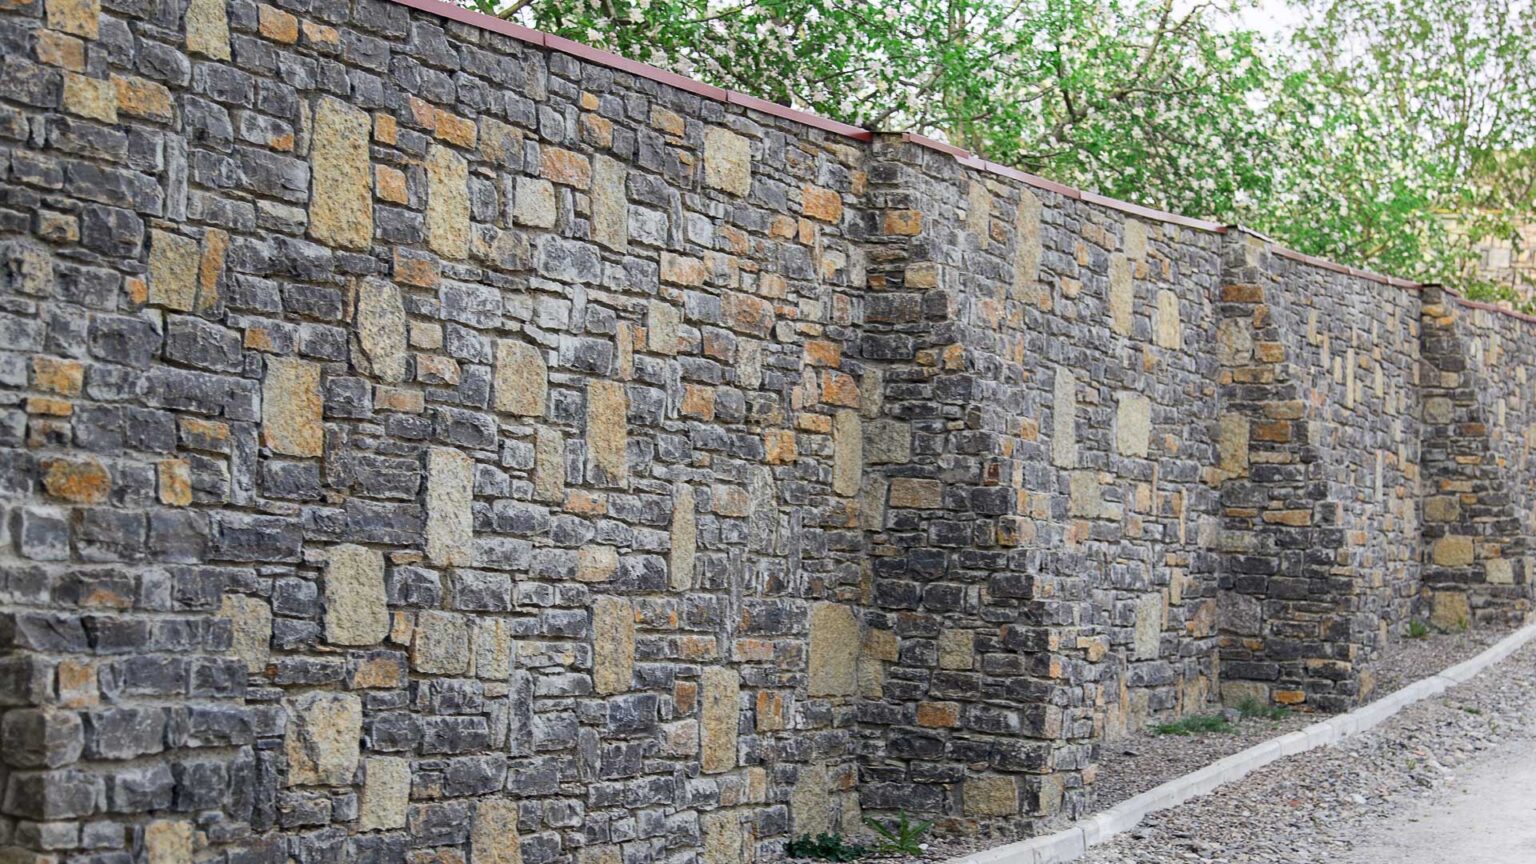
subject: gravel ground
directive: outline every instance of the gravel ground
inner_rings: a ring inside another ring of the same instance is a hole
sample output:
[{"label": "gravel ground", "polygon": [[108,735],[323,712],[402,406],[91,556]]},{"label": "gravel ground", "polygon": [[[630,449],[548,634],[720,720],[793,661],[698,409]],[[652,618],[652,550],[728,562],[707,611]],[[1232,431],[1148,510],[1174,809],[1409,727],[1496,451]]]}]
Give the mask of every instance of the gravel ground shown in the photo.
[{"label": "gravel ground", "polygon": [[[1384,726],[1341,744],[1280,761],[1217,793],[1152,816],[1132,833],[1093,850],[1082,860],[1088,864],[1147,864],[1203,862],[1326,862],[1347,847],[1348,819],[1381,818],[1408,800],[1425,795],[1449,776],[1450,769],[1508,737],[1536,735],[1536,648],[1535,644],[1438,699],[1410,707]],[[1244,719],[1231,732],[1184,736],[1138,733],[1104,747],[1095,784],[1098,811],[1232,754],[1324,718],[1298,712],[1278,720]],[[1436,634],[1400,643],[1377,667],[1377,698],[1474,656],[1507,633]],[[939,862],[1012,841],[968,836],[931,836],[923,856],[872,856],[860,860],[896,864]],[[854,841],[872,845],[873,837],[853,837]]]},{"label": "gravel ground", "polygon": [[1503,748],[1530,747],[1536,738],[1536,645],[1529,645],[1510,658],[1442,696],[1415,704],[1378,728],[1333,745],[1279,761],[1215,793],[1152,816],[1134,831],[1093,849],[1081,860],[1085,864],[1164,864],[1202,862],[1213,864],[1323,864],[1344,858],[1370,830],[1453,780],[1458,771],[1498,757]]}]

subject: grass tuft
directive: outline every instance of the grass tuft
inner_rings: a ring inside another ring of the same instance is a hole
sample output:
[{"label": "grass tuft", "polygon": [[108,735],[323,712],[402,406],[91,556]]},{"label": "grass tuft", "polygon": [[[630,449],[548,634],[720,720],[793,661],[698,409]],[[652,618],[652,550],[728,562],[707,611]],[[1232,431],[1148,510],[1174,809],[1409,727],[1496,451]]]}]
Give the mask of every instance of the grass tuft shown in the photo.
[{"label": "grass tuft", "polygon": [[1192,715],[1174,722],[1157,724],[1152,728],[1153,734],[1185,736],[1197,734],[1232,732],[1233,728],[1221,715]]}]

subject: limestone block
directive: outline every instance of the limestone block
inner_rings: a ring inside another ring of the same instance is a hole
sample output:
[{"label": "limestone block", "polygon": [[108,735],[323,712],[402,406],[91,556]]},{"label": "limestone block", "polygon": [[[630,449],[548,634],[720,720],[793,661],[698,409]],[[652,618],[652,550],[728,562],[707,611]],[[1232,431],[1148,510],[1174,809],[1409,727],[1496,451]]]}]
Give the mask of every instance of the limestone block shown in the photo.
[{"label": "limestone block", "polygon": [[1077,461],[1076,412],[1077,408],[1076,381],[1074,373],[1066,367],[1058,366],[1055,371],[1053,391],[1051,459],[1055,466],[1067,468],[1076,467]]},{"label": "limestone block", "polygon": [[1098,518],[1105,515],[1105,508],[1097,470],[1074,470],[1069,473],[1068,505],[1069,515],[1076,517],[1091,518]]},{"label": "limestone block", "polygon": [[967,630],[944,630],[940,635],[938,640],[939,662],[940,668],[948,670],[969,670],[973,668],[974,660],[974,634]]},{"label": "limestone block", "polygon": [[832,487],[835,494],[851,497],[857,495],[861,485],[864,462],[862,420],[855,409],[843,409],[834,416],[833,433],[834,456],[832,475]]},{"label": "limestone block", "polygon": [[811,218],[830,223],[840,222],[843,211],[842,196],[834,190],[819,187],[812,184],[805,184],[802,188],[802,213]]},{"label": "limestone block", "polygon": [[1246,475],[1249,467],[1250,424],[1248,418],[1236,413],[1225,413],[1218,419],[1217,439],[1218,459],[1220,470],[1233,477]]},{"label": "limestone block", "polygon": [[474,676],[483,680],[505,682],[511,674],[513,651],[513,632],[508,620],[497,618],[480,618],[475,623],[472,639]]},{"label": "limestone block", "polygon": [[700,769],[706,773],[719,773],[736,767],[739,722],[740,718],[740,682],[738,672],[729,668],[713,666],[704,669],[702,679],[700,734],[701,738]]},{"label": "limestone block", "polygon": [[873,420],[866,425],[863,453],[869,464],[902,464],[911,461],[911,443],[912,433],[909,424],[899,420]]},{"label": "limestone block", "polygon": [[218,617],[230,620],[232,627],[232,651],[243,660],[249,673],[260,673],[266,666],[269,658],[272,629],[272,615],[267,602],[263,599],[237,594],[226,594],[222,599]]},{"label": "limestone block", "polygon": [[834,805],[831,785],[825,763],[814,763],[802,767],[791,790],[790,803],[790,813],[793,829],[792,834],[797,837],[807,834],[813,836],[836,831],[838,827],[834,821]]},{"label": "limestone block", "polygon": [[746,138],[721,127],[710,127],[705,133],[704,156],[705,184],[712,188],[722,190],[738,196],[749,194],[751,182],[751,166],[750,145]]},{"label": "limestone block", "polygon": [[400,829],[406,827],[411,783],[410,759],[397,757],[368,757],[364,762],[364,780],[359,805],[358,830],[368,831]]},{"label": "limestone block", "polygon": [[329,549],[324,584],[325,607],[324,622],[327,641],[334,645],[359,646],[377,644],[389,634],[390,626],[384,575],[384,558],[380,551],[353,544],[343,544]]},{"label": "limestone block", "polygon": [[617,571],[619,564],[619,557],[616,547],[605,545],[588,545],[579,550],[576,575],[577,581],[590,582],[602,582],[609,581]]},{"label": "limestone block", "polygon": [[61,104],[64,111],[112,125],[117,122],[117,106],[116,89],[109,79],[101,79],[66,71],[63,75]]},{"label": "limestone block", "polygon": [[598,694],[611,694],[625,692],[631,688],[635,653],[635,612],[629,601],[619,597],[598,597],[593,604],[593,685]]},{"label": "limestone block", "polygon": [[442,566],[469,566],[472,562],[472,526],[473,461],[468,456],[453,448],[434,447],[428,452],[425,542],[427,557],[435,564]]},{"label": "limestone block", "polygon": [[1172,350],[1182,350],[1182,327],[1179,296],[1170,289],[1159,290],[1155,324],[1155,344],[1159,347]]},{"label": "limestone block", "polygon": [[982,180],[973,177],[968,184],[967,195],[966,230],[977,239],[978,248],[985,250],[990,242],[990,218],[992,206],[992,195]]},{"label": "limestone block", "polygon": [[1247,318],[1223,318],[1217,324],[1217,356],[1220,363],[1227,366],[1240,366],[1249,363],[1253,356],[1254,347],[1251,321]]},{"label": "limestone block", "polygon": [[564,437],[558,430],[541,426],[536,430],[535,447],[535,464],[533,480],[535,499],[542,501],[562,501],[565,496],[566,470]]},{"label": "limestone block", "polygon": [[318,364],[293,358],[272,356],[266,358],[266,373],[262,390],[262,434],[264,444],[276,453],[299,457],[317,457],[322,455],[324,447],[323,400],[321,389],[321,369]]},{"label": "limestone block", "polygon": [[1426,521],[1454,523],[1461,519],[1461,508],[1459,499],[1455,496],[1431,496],[1424,499],[1424,517]]},{"label": "limestone block", "polygon": [[542,350],[524,342],[503,339],[496,342],[494,361],[494,386],[496,410],[521,416],[542,417],[545,412],[548,387],[548,368]]},{"label": "limestone block", "polygon": [[230,36],[226,0],[190,0],[185,17],[186,45],[189,52],[220,60],[231,60]]},{"label": "limestone block", "polygon": [[359,697],[349,693],[314,691],[297,696],[286,703],[288,722],[284,738],[284,747],[288,765],[287,786],[324,785],[350,785],[357,768],[362,724],[362,705]]},{"label": "limestone block", "polygon": [[[319,243],[361,251],[370,248],[373,236],[372,173],[369,156],[369,138],[372,124],[368,114],[337,99],[324,96],[315,108],[311,158],[311,190],[309,214],[309,234]],[[208,0],[222,8],[225,0]]]},{"label": "limestone block", "polygon": [[1124,239],[1123,243],[1125,254],[1134,261],[1145,260],[1147,253],[1147,228],[1144,222],[1128,217],[1124,225]]},{"label": "limestone block", "polygon": [[1109,283],[1107,304],[1110,315],[1110,329],[1117,335],[1128,336],[1132,333],[1134,317],[1134,295],[1133,272],[1131,263],[1124,254],[1116,253],[1110,257],[1108,275]]},{"label": "limestone block", "polygon": [[47,25],[50,29],[94,40],[99,36],[99,21],[101,9],[99,0],[46,0],[45,5]]},{"label": "limestone block", "polygon": [[189,821],[157,819],[145,826],[144,834],[145,864],[184,864],[193,860],[194,840],[193,824]]},{"label": "limestone block", "polygon": [[1485,561],[1485,579],[1488,584],[1509,585],[1515,584],[1514,566],[1509,559],[1498,558]]},{"label": "limestone block", "polygon": [[592,380],[587,388],[586,423],[585,429],[588,454],[589,481],[598,486],[622,486],[627,482],[628,474],[627,448],[628,442],[627,397],[622,383],[606,380]]},{"label": "limestone block", "polygon": [[469,631],[465,616],[450,612],[424,611],[418,614],[412,637],[411,665],[417,671],[425,674],[462,675],[467,671],[469,655]]},{"label": "limestone block", "polygon": [[470,864],[522,864],[522,859],[518,826],[518,802],[512,799],[492,797],[479,799],[476,803],[470,834]]},{"label": "limestone block", "polygon": [[366,279],[358,283],[356,326],[363,362],[358,366],[386,383],[400,383],[406,379],[408,349],[407,344],[407,321],[400,291],[393,283],[380,279]]},{"label": "limestone block", "polygon": [[1014,264],[1013,295],[1015,299],[1038,304],[1043,288],[1039,285],[1040,275],[1040,264],[1043,256],[1042,237],[1042,204],[1030,190],[1021,188],[1019,205],[1016,217],[1017,242]]},{"label": "limestone block", "polygon": [[549,180],[538,178],[518,177],[514,199],[513,217],[518,223],[532,227],[549,228],[555,225],[557,217],[556,198],[553,185]]},{"label": "limestone block", "polygon": [[1019,795],[1017,782],[1014,778],[1005,776],[967,777],[962,786],[962,796],[966,815],[981,817],[998,817],[1016,815],[1019,811]]},{"label": "limestone block", "polygon": [[811,612],[808,681],[808,694],[812,696],[850,696],[856,691],[858,654],[861,646],[860,624],[850,607],[835,603],[816,603]]},{"label": "limestone block", "polygon": [[593,178],[591,192],[591,237],[594,242],[617,251],[628,249],[628,204],[626,186],[627,171],[623,163],[603,155],[597,155],[593,163]]},{"label": "limestone block", "polygon": [[1457,535],[1448,535],[1438,539],[1433,543],[1431,551],[1431,560],[1436,565],[1444,567],[1459,567],[1472,565],[1475,555],[1472,537]]},{"label": "limestone block", "polygon": [[670,528],[671,540],[669,558],[670,588],[675,591],[686,591],[692,586],[697,545],[697,522],[695,494],[691,486],[680,485],[675,488],[673,512]]},{"label": "limestone block", "polygon": [[943,502],[943,483],[937,480],[914,478],[891,478],[889,485],[889,505],[894,508],[935,509],[941,507]]},{"label": "limestone block", "polygon": [[659,301],[651,301],[648,306],[646,326],[647,334],[647,348],[652,352],[665,355],[676,355],[678,348],[679,330],[681,323],[681,313],[675,306]]},{"label": "limestone block", "polygon": [[715,810],[700,816],[700,826],[702,834],[703,848],[699,858],[702,864],[743,864],[744,859],[743,844],[743,833],[739,816],[733,810]]},{"label": "limestone block", "polygon": [[427,245],[433,251],[446,258],[462,259],[468,256],[470,226],[470,210],[468,194],[468,163],[449,147],[433,143],[425,160],[428,188],[426,222]]},{"label": "limestone block", "polygon": [[1470,624],[1471,616],[1467,594],[1459,591],[1434,591],[1431,596],[1430,624],[1441,630],[1456,630],[1465,628]]},{"label": "limestone block", "polygon": [[1151,404],[1147,397],[1139,393],[1128,391],[1121,391],[1118,395],[1115,433],[1116,447],[1120,455],[1132,458],[1144,458],[1148,455],[1151,430]]},{"label": "limestone block", "polygon": [[1133,658],[1139,660],[1155,659],[1160,655],[1161,639],[1166,603],[1161,593],[1151,593],[1139,597],[1136,602],[1133,649]]},{"label": "limestone block", "polygon": [[200,254],[196,241],[168,232],[151,229],[148,268],[149,303],[178,311],[192,311],[196,303],[198,270]]}]

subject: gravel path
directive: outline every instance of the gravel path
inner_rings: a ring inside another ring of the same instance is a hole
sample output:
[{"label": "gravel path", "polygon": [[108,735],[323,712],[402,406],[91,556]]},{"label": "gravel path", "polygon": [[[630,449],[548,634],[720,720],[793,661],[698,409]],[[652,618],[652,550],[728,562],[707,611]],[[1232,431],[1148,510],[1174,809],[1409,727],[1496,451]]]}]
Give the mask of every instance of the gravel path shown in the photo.
[{"label": "gravel path", "polygon": [[1186,864],[1190,862],[1320,864],[1344,860],[1385,821],[1433,795],[1461,772],[1500,758],[1500,753],[1531,747],[1536,737],[1536,645],[1529,645],[1502,663],[1443,695],[1411,706],[1382,726],[1340,743],[1276,762],[1253,775],[1207,796],[1152,816],[1132,832],[1093,849],[1081,861],[1088,864]]}]

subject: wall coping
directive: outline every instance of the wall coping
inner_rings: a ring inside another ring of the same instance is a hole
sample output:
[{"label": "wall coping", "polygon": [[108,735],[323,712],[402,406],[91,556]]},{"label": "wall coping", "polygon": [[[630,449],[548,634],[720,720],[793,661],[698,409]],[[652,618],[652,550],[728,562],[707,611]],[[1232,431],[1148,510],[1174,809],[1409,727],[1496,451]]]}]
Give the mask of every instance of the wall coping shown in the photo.
[{"label": "wall coping", "polygon": [[[875,140],[873,131],[772,102],[740,92],[709,85],[686,76],[460,6],[446,0],[386,0],[394,3],[630,74],[706,98],[783,119],[865,143]],[[1419,290],[1429,285],[1345,265],[1295,251],[1250,228],[1180,215],[1082,190],[985,159],[962,148],[913,133],[902,133],[900,140],[951,155],[963,166],[1137,217],[1219,234],[1241,231],[1264,240],[1272,254],[1307,265],[1406,290]],[[1439,286],[1462,306],[1501,314],[1536,325],[1536,317],[1487,302],[1471,300],[1451,288]]]}]

